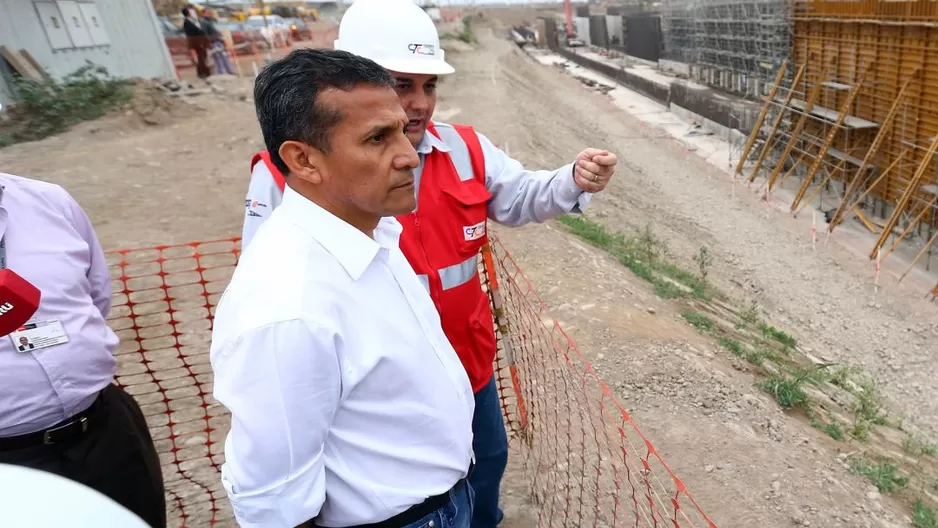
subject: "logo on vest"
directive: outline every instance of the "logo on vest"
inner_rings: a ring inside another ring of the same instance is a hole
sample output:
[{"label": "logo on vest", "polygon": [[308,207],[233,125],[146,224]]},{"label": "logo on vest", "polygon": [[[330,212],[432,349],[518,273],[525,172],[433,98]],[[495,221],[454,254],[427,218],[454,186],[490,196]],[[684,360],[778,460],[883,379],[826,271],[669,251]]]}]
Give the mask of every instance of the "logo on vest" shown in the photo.
[{"label": "logo on vest", "polygon": [[463,230],[465,241],[471,241],[479,239],[485,236],[486,232],[485,225],[485,221],[476,224],[471,226],[464,226]]},{"label": "logo on vest", "polygon": [[435,55],[435,46],[430,44],[412,43],[408,45],[408,50],[413,54],[418,55],[422,55],[431,56]]}]

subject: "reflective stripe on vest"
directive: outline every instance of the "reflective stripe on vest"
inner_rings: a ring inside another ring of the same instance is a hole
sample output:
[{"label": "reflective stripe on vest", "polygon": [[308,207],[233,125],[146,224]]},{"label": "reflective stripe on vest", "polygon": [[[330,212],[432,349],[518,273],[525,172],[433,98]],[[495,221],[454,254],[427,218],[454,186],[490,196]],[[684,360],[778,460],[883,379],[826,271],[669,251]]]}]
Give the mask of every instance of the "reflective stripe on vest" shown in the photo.
[{"label": "reflective stripe on vest", "polygon": [[442,284],[442,289],[446,290],[460,286],[470,280],[478,271],[478,259],[477,254],[460,263],[441,269],[439,272]]},{"label": "reflective stripe on vest", "polygon": [[[468,146],[456,130],[449,126],[442,125],[433,127],[433,131],[450,149],[449,155],[461,181],[467,181],[475,178]],[[460,263],[449,266],[438,270],[443,290],[448,290],[462,285],[469,281],[478,271],[478,261],[476,255]],[[429,281],[427,275],[422,274],[417,276],[429,293]]]},{"label": "reflective stripe on vest", "polygon": [[451,149],[449,155],[457,171],[460,181],[467,181],[474,178],[474,174],[468,147],[459,134],[454,128],[447,126],[434,127],[437,136]]},{"label": "reflective stripe on vest", "polygon": [[[438,271],[441,281],[441,286],[444,291],[460,286],[471,280],[474,275],[478,272],[478,257],[475,255],[460,263],[443,268]],[[417,276],[429,293],[429,281],[427,275],[423,274]]]}]

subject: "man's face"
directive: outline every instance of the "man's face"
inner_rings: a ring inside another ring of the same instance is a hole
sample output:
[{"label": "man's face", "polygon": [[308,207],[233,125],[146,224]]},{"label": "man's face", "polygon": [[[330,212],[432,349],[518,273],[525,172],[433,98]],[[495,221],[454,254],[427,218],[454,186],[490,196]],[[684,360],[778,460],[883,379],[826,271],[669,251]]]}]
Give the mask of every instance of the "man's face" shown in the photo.
[{"label": "man's face", "polygon": [[333,129],[329,141],[329,152],[324,157],[320,168],[327,194],[342,206],[352,218],[346,219],[367,223],[374,217],[395,216],[412,212],[416,207],[413,170],[418,166],[419,157],[404,133],[408,120],[394,91],[387,87],[360,86],[348,91],[331,90],[320,95],[319,104],[339,111],[341,121]]},{"label": "man's face", "polygon": [[20,336],[19,341],[21,345],[26,346],[28,343],[28,339],[25,337],[21,337]]},{"label": "man's face", "polygon": [[414,147],[422,140],[434,111],[437,97],[436,91],[438,76],[432,75],[409,74],[396,72],[391,72],[396,81],[396,90],[402,107],[406,113],[408,121],[406,133],[408,139]]}]

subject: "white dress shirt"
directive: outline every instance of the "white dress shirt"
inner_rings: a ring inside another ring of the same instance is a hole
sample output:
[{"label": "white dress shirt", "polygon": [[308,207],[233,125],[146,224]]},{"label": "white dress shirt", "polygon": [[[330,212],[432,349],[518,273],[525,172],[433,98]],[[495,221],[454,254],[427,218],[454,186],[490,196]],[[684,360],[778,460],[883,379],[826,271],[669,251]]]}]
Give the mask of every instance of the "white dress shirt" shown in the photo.
[{"label": "white dress shirt", "polygon": [[232,427],[226,441],[222,480],[241,527],[290,528],[315,517],[320,526],[337,527],[380,522],[447,490],[465,476],[471,459],[473,395],[467,375],[442,330],[435,306],[398,247],[401,225],[392,218],[383,219],[370,238],[287,187],[282,204],[263,225],[242,258],[217,308],[211,350],[215,398],[232,413]]},{"label": "white dress shirt", "polygon": [[[579,188],[573,177],[573,162],[554,170],[527,170],[522,165],[496,146],[484,135],[477,133],[482,149],[485,166],[485,185],[492,195],[488,205],[488,218],[507,226],[516,227],[532,222],[542,222],[567,213],[581,214],[587,207],[593,195]],[[242,248],[247,248],[257,230],[279,204],[282,194],[265,163],[261,161],[254,166],[245,203],[245,216],[242,233]],[[427,131],[416,149],[420,158],[420,165],[415,172],[415,192],[419,191],[420,177],[426,156],[435,149],[445,153],[452,150],[441,140]],[[436,128],[452,127],[448,124],[434,121]]]}]

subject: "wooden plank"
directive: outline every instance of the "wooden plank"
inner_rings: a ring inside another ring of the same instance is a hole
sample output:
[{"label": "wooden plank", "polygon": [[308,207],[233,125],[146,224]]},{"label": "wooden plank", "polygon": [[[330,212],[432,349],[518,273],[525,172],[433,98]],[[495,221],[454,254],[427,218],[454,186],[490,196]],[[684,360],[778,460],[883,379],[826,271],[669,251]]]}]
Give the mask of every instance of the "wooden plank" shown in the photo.
[{"label": "wooden plank", "polygon": [[[840,127],[848,113],[853,103],[860,91],[871,66],[871,63],[864,66],[857,83],[851,90],[839,113],[824,142],[817,154],[792,202],[790,210],[793,212],[798,211],[800,203],[811,184],[815,175],[835,138],[840,131]],[[824,179],[826,184],[827,178]]]},{"label": "wooden plank", "polygon": [[828,62],[826,67],[812,88],[805,105],[805,112],[799,115],[798,122],[791,134],[784,150],[782,154],[779,158],[779,162],[775,167],[768,179],[768,189],[771,190],[783,168],[784,162],[790,155],[804,128],[808,116],[815,102],[819,96],[822,88],[822,83],[827,77],[830,70],[834,68],[836,57],[831,57]]},{"label": "wooden plank", "polygon": [[51,77],[49,74],[38,62],[31,54],[28,50],[24,49],[20,49],[19,52],[22,57],[46,80],[51,79]]},{"label": "wooden plank", "polygon": [[[878,123],[852,115],[846,115],[841,121],[845,127],[857,130],[878,128],[880,125]],[[834,122],[838,120],[839,112],[830,108],[825,107],[818,105],[813,105],[810,113],[814,116],[830,122]],[[806,105],[805,101],[799,100],[793,100],[790,105],[799,110],[804,111]]]},{"label": "wooden plank", "polygon": [[[775,135],[784,117],[785,113],[789,110],[788,105],[792,98],[796,87],[801,80],[806,69],[806,63],[803,63],[798,70],[786,97],[784,104],[780,107],[772,128],[764,143],[763,148],[752,172],[749,177],[749,182],[753,181],[757,175],[767,155],[771,150],[776,142]],[[754,130],[753,133],[758,132]]]},{"label": "wooden plank", "polygon": [[[936,231],[933,236],[922,248],[905,271],[899,278],[897,282],[901,282],[905,277],[914,267],[921,258],[926,252],[931,245],[935,243],[938,238],[938,231]],[[883,232],[886,234],[886,231]]]},{"label": "wooden plank", "polygon": [[938,196],[936,196],[929,201],[925,203],[916,216],[906,227],[900,235],[895,239],[893,243],[883,256],[884,257],[889,255],[898,245],[924,217],[924,215],[931,211],[935,205]]},{"label": "wooden plank", "polygon": [[935,154],[938,149],[938,137],[935,137],[932,141],[928,150],[919,165],[911,181],[909,181],[904,193],[897,204],[893,213],[887,222],[882,233],[873,248],[870,254],[870,259],[875,259],[878,251],[885,243],[886,239],[898,223],[900,216],[904,213],[908,203],[918,187],[924,174],[928,171]]},{"label": "wooden plank", "polygon": [[829,224],[828,230],[832,232],[837,225],[842,221],[845,210],[845,206],[850,203],[852,195],[857,191],[861,182],[866,179],[865,170],[870,163],[873,157],[879,149],[886,137],[887,131],[891,131],[893,122],[897,115],[900,107],[900,101],[904,100],[908,89],[912,82],[918,75],[921,70],[917,69],[911,76],[907,79],[901,88],[897,97],[890,108],[884,121],[867,153],[864,158],[856,177],[852,180],[845,193],[840,206],[832,218]]},{"label": "wooden plank", "polygon": [[13,69],[23,77],[37,81],[42,81],[43,77],[39,72],[32,67],[32,65],[17,52],[12,51],[4,45],[0,45],[0,54],[10,65]]},{"label": "wooden plank", "polygon": [[761,110],[756,122],[744,148],[735,170],[735,175],[740,175],[750,152],[756,141],[773,100],[783,79],[788,67],[788,62],[786,59],[782,64],[777,74],[772,88],[767,96],[766,101]]}]

